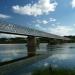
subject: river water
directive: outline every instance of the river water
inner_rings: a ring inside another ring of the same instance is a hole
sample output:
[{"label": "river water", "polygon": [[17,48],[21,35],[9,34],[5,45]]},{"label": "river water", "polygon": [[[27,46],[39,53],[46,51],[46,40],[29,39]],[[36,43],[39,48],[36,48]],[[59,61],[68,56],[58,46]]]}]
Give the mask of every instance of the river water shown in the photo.
[{"label": "river water", "polygon": [[[62,68],[75,68],[75,43],[68,43],[53,45],[49,45],[46,43],[42,43],[38,46],[40,47],[37,47],[37,49],[36,53],[38,54],[38,53],[42,54],[46,53],[50,53],[50,56],[47,58],[43,60],[38,62],[35,64],[37,67],[41,66],[45,66],[50,65],[55,68],[61,67]],[[27,49],[26,44],[0,44],[0,62],[3,62],[15,59],[27,56]]]}]

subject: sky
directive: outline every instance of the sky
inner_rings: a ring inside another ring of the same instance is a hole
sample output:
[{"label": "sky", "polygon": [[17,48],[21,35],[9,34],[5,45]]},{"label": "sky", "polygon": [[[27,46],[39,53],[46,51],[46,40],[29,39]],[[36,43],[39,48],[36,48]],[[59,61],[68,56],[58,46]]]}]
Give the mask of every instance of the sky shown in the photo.
[{"label": "sky", "polygon": [[[75,0],[0,0],[0,19],[13,23],[23,26],[25,26],[36,29],[44,31],[50,33],[62,36],[69,35],[75,35]],[[0,36],[3,36],[2,33]]]}]

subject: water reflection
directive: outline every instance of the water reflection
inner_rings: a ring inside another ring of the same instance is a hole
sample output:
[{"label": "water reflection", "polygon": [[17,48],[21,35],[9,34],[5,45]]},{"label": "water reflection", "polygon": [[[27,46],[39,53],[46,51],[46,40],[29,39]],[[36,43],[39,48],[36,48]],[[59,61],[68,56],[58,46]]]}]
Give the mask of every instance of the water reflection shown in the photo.
[{"label": "water reflection", "polygon": [[0,44],[0,62],[8,61],[11,60],[22,57],[27,56],[27,49],[25,45],[26,44]]},{"label": "water reflection", "polygon": [[[36,67],[46,66],[50,65],[55,68],[61,67],[62,69],[63,67],[70,68],[75,68],[75,43],[68,43],[70,44],[66,43],[64,44],[50,45],[46,43],[40,43],[40,44],[37,48],[36,54],[50,54],[50,58],[49,56],[48,58],[38,62],[30,66],[34,66],[33,65]],[[6,45],[8,44],[4,44],[0,45],[0,62],[2,62],[14,59],[27,56],[27,48],[25,44],[18,44],[14,45],[16,44],[12,44]]]},{"label": "water reflection", "polygon": [[50,59],[54,59],[57,60],[55,59],[60,60],[68,60],[73,58],[74,56],[75,58],[75,54],[56,54],[54,56],[53,54],[50,58]]},{"label": "water reflection", "polygon": [[42,61],[39,63],[40,65],[48,63],[46,64],[48,64],[55,68],[75,68],[75,43],[67,43],[63,44],[51,45],[49,45],[51,46],[47,45],[47,50],[49,51],[50,55],[50,57],[49,57],[43,61]]},{"label": "water reflection", "polygon": [[[47,58],[37,62],[29,64],[30,65],[23,65],[20,70],[19,68],[18,71],[14,72],[13,73],[14,69],[11,74],[12,75],[19,75],[23,73],[26,75],[27,73],[31,74],[31,72],[35,70],[35,69],[47,67],[51,66],[53,68],[63,68],[67,69],[67,68],[71,69],[75,69],[75,43],[69,43],[61,44],[53,45],[49,45],[46,43],[41,43],[37,49],[36,54],[40,53],[41,54],[45,54],[43,53],[48,54],[49,54],[51,55]],[[1,62],[10,60],[21,57],[27,56],[27,49],[25,45],[26,44],[15,44],[17,45],[13,44],[5,45],[7,44],[3,45],[5,44],[1,45],[0,46],[0,60]]]}]

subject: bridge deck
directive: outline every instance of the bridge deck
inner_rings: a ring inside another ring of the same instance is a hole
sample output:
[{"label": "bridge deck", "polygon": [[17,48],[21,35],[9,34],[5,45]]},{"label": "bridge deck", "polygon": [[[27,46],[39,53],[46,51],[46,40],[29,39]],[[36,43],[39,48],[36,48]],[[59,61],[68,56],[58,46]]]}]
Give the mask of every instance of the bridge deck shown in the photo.
[{"label": "bridge deck", "polygon": [[23,35],[29,36],[29,35],[33,36],[42,37],[54,38],[59,39],[68,40],[68,38],[63,37],[49,33],[37,30],[26,27],[23,27],[15,24],[7,23],[9,22],[0,21],[0,33],[6,33],[10,34]]}]

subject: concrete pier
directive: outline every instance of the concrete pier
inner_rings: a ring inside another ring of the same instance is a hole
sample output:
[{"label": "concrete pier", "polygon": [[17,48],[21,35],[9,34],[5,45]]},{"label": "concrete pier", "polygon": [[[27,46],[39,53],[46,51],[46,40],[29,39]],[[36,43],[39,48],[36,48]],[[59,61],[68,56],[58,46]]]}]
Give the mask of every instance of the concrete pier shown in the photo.
[{"label": "concrete pier", "polygon": [[35,55],[36,53],[36,40],[35,36],[28,36],[27,39],[27,44],[28,56],[30,57]]}]

